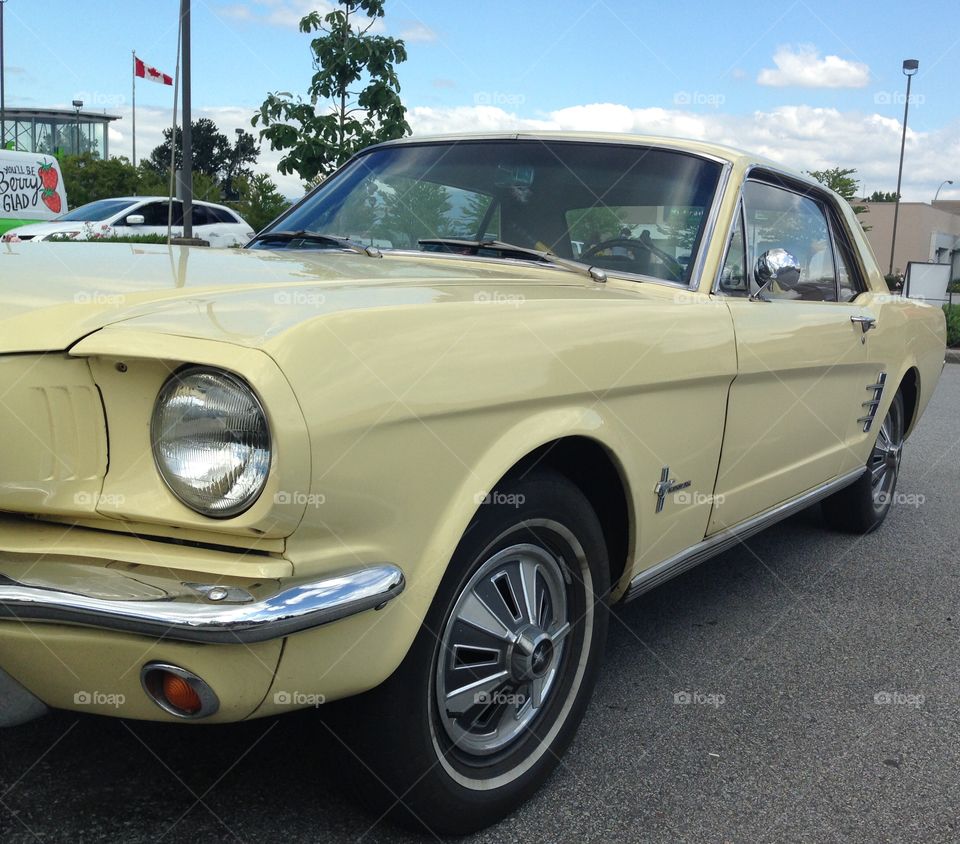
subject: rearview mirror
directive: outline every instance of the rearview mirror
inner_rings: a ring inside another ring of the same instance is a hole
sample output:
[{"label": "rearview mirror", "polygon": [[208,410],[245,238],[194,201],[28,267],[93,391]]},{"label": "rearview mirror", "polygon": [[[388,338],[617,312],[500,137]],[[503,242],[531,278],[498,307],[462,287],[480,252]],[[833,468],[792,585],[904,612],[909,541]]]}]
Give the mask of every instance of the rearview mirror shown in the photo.
[{"label": "rearview mirror", "polygon": [[754,272],[755,280],[761,287],[751,298],[764,300],[763,294],[774,283],[783,290],[789,290],[795,288],[800,281],[801,269],[798,261],[792,254],[781,248],[774,248],[763,253],[757,260]]},{"label": "rearview mirror", "polygon": [[127,225],[134,226],[143,225],[145,221],[144,215],[139,214],[130,214],[125,219],[125,224]]}]

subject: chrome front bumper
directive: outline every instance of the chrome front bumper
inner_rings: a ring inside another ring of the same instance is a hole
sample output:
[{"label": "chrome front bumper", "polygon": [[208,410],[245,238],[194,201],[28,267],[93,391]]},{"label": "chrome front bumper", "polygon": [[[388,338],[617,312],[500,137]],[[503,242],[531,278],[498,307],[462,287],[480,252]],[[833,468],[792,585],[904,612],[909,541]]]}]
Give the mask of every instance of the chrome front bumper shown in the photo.
[{"label": "chrome front bumper", "polygon": [[0,573],[0,618],[29,622],[51,622],[125,632],[167,640],[206,643],[251,643],[268,641],[333,622],[370,609],[379,609],[402,592],[405,585],[403,573],[396,565],[381,564],[335,574],[322,579],[293,585],[257,599],[248,591],[230,585],[184,583],[179,591],[164,595],[146,595],[134,599],[103,596],[111,591],[99,588],[70,591],[54,584],[23,583]]}]

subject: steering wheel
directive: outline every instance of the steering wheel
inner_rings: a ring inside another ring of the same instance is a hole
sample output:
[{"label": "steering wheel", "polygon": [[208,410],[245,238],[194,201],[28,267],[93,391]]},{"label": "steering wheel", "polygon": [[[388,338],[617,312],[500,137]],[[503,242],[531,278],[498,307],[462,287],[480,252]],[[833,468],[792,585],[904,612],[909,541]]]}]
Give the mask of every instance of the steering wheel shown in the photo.
[{"label": "steering wheel", "polygon": [[619,237],[603,241],[582,252],[578,260],[582,262],[604,250],[617,247],[632,248],[638,247],[642,248],[658,258],[664,263],[667,269],[673,276],[673,280],[682,281],[683,273],[683,267],[677,260],[653,244],[648,233],[644,231],[640,238],[625,238]]}]

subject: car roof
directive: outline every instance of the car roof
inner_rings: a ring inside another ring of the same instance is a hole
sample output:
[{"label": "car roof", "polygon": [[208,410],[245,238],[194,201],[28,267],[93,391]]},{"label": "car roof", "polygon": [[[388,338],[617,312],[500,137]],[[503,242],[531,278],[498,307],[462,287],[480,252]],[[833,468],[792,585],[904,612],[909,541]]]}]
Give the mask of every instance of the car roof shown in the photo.
[{"label": "car roof", "polygon": [[[96,201],[118,201],[135,202],[158,201],[168,201],[168,196],[122,196],[118,197],[106,197]],[[193,200],[192,204],[218,208],[233,211],[226,206],[201,200]],[[173,199],[179,199],[177,196]]]},{"label": "car roof", "polygon": [[771,159],[726,145],[704,141],[674,137],[623,133],[613,133],[527,130],[511,132],[417,135],[384,142],[368,148],[362,152],[385,146],[406,145],[427,143],[496,140],[522,140],[567,141],[590,143],[624,144],[656,147],[687,152],[728,162],[735,166],[756,166],[786,174],[799,181],[822,188],[821,184],[808,175],[783,165]]}]

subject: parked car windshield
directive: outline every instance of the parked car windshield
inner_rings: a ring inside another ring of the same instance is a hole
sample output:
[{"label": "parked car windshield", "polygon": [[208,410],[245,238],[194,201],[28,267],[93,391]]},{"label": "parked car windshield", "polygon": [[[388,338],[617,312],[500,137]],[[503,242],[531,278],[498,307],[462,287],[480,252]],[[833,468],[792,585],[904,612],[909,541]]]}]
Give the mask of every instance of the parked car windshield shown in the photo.
[{"label": "parked car windshield", "polygon": [[68,213],[57,218],[57,222],[77,221],[82,222],[97,222],[106,220],[125,209],[135,204],[129,200],[105,199],[88,203],[79,207]]},{"label": "parked car windshield", "polygon": [[359,156],[260,236],[250,248],[289,248],[340,249],[335,238],[378,249],[457,253],[495,258],[531,258],[521,253],[512,254],[506,245],[549,253],[612,271],[687,283],[720,175],[721,165],[686,153],[636,145],[518,139],[427,143],[379,147]]}]

